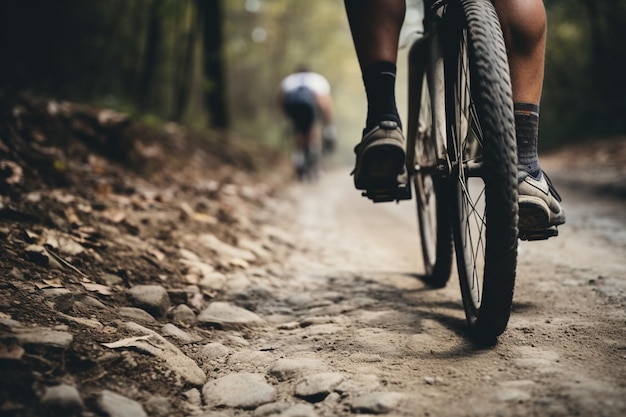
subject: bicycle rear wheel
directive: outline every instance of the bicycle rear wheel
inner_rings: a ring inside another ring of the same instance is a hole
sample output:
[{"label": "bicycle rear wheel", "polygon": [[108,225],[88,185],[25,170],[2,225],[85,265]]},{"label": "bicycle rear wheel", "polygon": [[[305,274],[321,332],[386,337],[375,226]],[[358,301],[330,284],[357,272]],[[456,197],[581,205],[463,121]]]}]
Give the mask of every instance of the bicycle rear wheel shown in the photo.
[{"label": "bicycle rear wheel", "polygon": [[497,16],[490,0],[460,0],[461,8],[454,10],[452,2],[448,4],[444,60],[446,83],[446,116],[448,128],[448,152],[453,168],[451,188],[455,201],[453,205],[453,227],[458,271],[464,307],[471,334],[476,340],[487,343],[493,342],[506,329],[512,305],[517,257],[517,161],[513,107],[506,52]]},{"label": "bicycle rear wheel", "polygon": [[409,143],[414,143],[414,149],[408,149],[408,159],[414,162],[414,170],[410,169],[416,198],[416,206],[424,269],[423,281],[432,287],[441,288],[447,284],[451,271],[453,247],[452,240],[452,233],[449,210],[451,204],[446,182],[437,172],[437,154],[436,143],[434,139],[429,87],[425,75],[425,67],[428,57],[428,41],[424,38],[414,43],[409,55],[409,124],[408,129]]}]

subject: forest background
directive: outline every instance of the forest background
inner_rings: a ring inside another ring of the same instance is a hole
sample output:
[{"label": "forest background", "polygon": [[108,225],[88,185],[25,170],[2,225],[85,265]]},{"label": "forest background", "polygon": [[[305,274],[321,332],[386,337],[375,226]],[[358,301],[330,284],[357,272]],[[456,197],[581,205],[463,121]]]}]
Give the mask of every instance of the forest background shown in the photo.
[{"label": "forest background", "polygon": [[[56,99],[87,102],[122,111],[151,124],[175,122],[198,129],[223,129],[243,137],[277,146],[287,146],[287,126],[281,114],[277,93],[279,81],[302,62],[327,77],[332,85],[337,123],[343,150],[351,149],[358,137],[365,115],[365,97],[342,0],[310,1],[293,0],[3,0],[0,4],[0,97],[26,92]],[[626,53],[626,0],[545,0],[549,22],[549,33],[544,97],[542,102],[541,145],[545,148],[580,139],[617,136],[626,134],[626,81],[624,74]],[[409,8],[402,38],[406,40],[421,24],[420,0],[408,0]],[[398,100],[404,116],[406,67],[402,58],[399,63]]]}]

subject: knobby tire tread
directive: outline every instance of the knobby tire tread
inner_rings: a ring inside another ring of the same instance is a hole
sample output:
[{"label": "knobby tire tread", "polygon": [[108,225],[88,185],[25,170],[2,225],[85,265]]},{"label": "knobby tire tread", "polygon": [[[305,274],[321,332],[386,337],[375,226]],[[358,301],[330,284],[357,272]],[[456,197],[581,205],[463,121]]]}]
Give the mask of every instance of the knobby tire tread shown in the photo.
[{"label": "knobby tire tread", "polygon": [[[517,156],[511,88],[506,51],[497,15],[493,6],[489,0],[460,0],[467,25],[467,35],[472,97],[476,106],[483,133],[483,155],[486,209],[486,237],[485,260],[482,300],[479,310],[468,313],[468,320],[473,336],[480,340],[494,339],[504,331],[508,323],[512,306],[517,258],[517,164]],[[463,294],[465,303],[468,294]]]}]

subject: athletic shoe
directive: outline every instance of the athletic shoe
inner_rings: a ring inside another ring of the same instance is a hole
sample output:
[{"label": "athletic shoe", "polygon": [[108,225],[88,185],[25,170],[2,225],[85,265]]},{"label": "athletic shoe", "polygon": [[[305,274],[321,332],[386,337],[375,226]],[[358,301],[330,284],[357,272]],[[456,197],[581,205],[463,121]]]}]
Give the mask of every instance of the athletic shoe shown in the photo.
[{"label": "athletic shoe", "polygon": [[[519,220],[518,225],[521,237],[530,236],[528,240],[532,240],[532,236],[541,235],[541,231],[548,230],[556,232],[556,226],[564,224],[566,219],[565,214],[559,203],[561,199],[550,180],[544,172],[540,172],[539,178],[535,178],[525,171],[518,171],[519,213]],[[556,233],[547,233],[544,238],[556,235]]]},{"label": "athletic shoe", "polygon": [[355,147],[356,159],[356,165],[353,172],[355,187],[362,190],[366,190],[386,188],[396,188],[398,184],[398,176],[404,173],[405,165],[405,140],[399,125],[394,121],[383,121],[364,134],[360,143]]}]

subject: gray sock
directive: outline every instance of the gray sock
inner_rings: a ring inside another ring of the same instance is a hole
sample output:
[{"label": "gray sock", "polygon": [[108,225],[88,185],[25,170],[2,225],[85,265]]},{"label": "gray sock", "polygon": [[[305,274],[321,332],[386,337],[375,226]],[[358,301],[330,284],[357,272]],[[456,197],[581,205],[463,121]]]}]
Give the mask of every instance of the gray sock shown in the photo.
[{"label": "gray sock", "polygon": [[514,109],[516,129],[516,136],[518,152],[518,169],[526,171],[535,178],[539,177],[541,171],[539,166],[537,149],[538,135],[539,105],[528,103],[514,103]]}]

